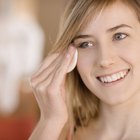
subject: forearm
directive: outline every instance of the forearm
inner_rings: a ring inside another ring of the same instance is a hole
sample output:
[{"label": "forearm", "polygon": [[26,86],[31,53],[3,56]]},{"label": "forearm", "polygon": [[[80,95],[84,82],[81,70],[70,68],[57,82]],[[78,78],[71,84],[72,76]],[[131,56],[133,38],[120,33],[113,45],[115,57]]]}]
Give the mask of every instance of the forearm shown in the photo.
[{"label": "forearm", "polygon": [[39,121],[39,122],[32,134],[29,139],[30,140],[58,140],[59,137],[65,124],[64,122],[51,120],[52,121]]}]

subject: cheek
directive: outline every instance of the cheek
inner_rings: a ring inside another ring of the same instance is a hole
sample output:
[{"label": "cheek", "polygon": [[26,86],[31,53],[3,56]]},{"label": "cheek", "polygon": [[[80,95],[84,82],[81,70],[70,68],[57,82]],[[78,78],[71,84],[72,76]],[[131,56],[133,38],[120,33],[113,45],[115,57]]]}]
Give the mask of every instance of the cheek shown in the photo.
[{"label": "cheek", "polygon": [[139,83],[140,75],[140,45],[139,45],[140,43],[136,42],[134,43],[129,45],[125,48],[121,49],[123,50],[119,52],[120,55],[124,62],[125,61],[132,70],[132,79],[137,81],[138,82],[137,84]]},{"label": "cheek", "polygon": [[86,72],[91,70],[93,66],[94,62],[93,53],[88,51],[87,52],[83,50],[78,52],[78,56],[77,67],[79,71],[81,71],[85,72],[86,70]]},{"label": "cheek", "polygon": [[127,52],[129,51],[126,52],[125,57],[127,57],[132,66],[132,67],[134,70],[135,72],[135,70],[139,72],[140,72],[140,45],[134,45],[132,49],[130,50],[132,51]]},{"label": "cheek", "polygon": [[119,56],[120,57],[125,61],[131,65],[133,65],[137,64],[140,59],[140,41],[136,39],[132,41],[131,39],[129,42],[128,42],[124,44],[121,44],[121,46],[117,47],[116,46]]},{"label": "cheek", "polygon": [[82,57],[82,59],[78,58],[77,64],[77,68],[80,74],[81,75],[85,75],[86,74],[88,70],[87,63],[88,62],[87,59],[83,59]]}]

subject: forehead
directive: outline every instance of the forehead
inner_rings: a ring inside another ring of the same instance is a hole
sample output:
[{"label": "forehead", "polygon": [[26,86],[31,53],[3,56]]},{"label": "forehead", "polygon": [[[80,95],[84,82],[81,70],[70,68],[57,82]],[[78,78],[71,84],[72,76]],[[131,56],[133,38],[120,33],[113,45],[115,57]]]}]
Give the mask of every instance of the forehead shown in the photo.
[{"label": "forehead", "polygon": [[114,4],[108,6],[99,12],[98,11],[97,16],[92,17],[90,21],[81,32],[82,33],[91,33],[93,31],[100,30],[104,30],[109,28],[114,27],[117,25],[123,24],[134,25],[134,26],[138,23],[138,19],[136,14],[132,7],[131,7],[124,3],[120,2],[117,2],[113,3]]}]

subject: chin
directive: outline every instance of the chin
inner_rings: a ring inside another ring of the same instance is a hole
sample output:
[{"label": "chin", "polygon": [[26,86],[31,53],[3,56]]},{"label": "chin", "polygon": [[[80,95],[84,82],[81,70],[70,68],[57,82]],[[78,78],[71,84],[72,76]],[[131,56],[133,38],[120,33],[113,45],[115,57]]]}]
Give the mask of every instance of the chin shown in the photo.
[{"label": "chin", "polygon": [[125,96],[127,95],[123,96],[122,95],[118,96],[113,96],[113,97],[102,100],[99,100],[105,104],[112,106],[115,106],[127,103],[131,97],[132,96]]}]

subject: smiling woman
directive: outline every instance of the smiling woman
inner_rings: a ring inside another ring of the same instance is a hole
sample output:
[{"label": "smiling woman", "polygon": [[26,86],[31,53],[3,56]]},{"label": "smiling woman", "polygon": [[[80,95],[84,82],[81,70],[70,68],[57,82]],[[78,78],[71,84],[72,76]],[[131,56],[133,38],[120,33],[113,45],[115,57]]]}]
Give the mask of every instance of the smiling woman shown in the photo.
[{"label": "smiling woman", "polygon": [[[38,125],[32,134],[30,140],[87,140],[136,140],[140,139],[140,121],[139,123],[140,113],[139,109],[140,103],[140,54],[140,19],[140,0],[99,0],[71,0],[69,5],[66,10],[61,22],[58,37],[50,54],[48,55],[39,69],[31,78],[31,84],[40,109],[41,115]],[[72,71],[68,71],[70,66],[72,66]]]}]

